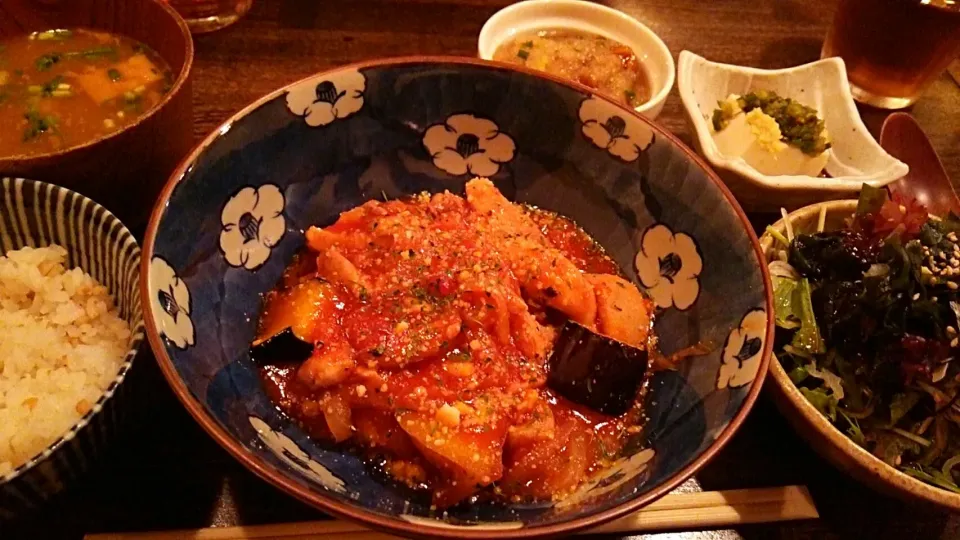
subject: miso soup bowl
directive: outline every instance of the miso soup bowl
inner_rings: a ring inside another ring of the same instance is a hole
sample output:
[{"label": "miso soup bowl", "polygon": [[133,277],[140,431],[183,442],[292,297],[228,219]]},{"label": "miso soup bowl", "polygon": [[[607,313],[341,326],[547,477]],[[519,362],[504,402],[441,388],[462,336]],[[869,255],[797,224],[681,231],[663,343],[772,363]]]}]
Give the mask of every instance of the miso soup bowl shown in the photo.
[{"label": "miso soup bowl", "polygon": [[9,37],[56,28],[85,27],[124,35],[151,47],[168,63],[174,75],[173,85],[157,106],[144,114],[133,124],[82,144],[55,152],[33,156],[0,156],[0,175],[26,177],[58,184],[78,192],[102,204],[136,232],[143,230],[154,202],[170,173],[193,145],[192,115],[190,77],[194,51],[190,32],[182,18],[163,0],[129,0],[110,2],[94,0],[1,0],[0,5],[0,37]]},{"label": "miso soup bowl", "polygon": [[596,3],[579,0],[528,0],[513,4],[497,12],[484,24],[478,39],[478,56],[485,60],[492,60],[497,49],[518,35],[544,30],[573,30],[601,36],[614,40],[630,48],[640,61],[649,79],[651,90],[651,99],[637,107],[636,111],[650,119],[655,119],[660,113],[675,81],[675,64],[669,49],[659,36],[643,23],[623,12]]},{"label": "miso soup bowl", "polygon": [[[758,242],[738,204],[710,169],[672,135],[635,113],[582,88],[542,74],[469,59],[419,57],[366,62],[321,73],[272,92],[245,108],[205,139],[175,171],[156,205],[145,237],[142,283],[149,340],[164,374],[179,399],[207,432],[247,468],[292,496],[332,514],[405,537],[470,538],[524,538],[571,533],[624,516],[667,493],[700,468],[725,444],[752,406],[766,371],[772,343],[771,293]],[[665,354],[696,344],[710,344],[708,352],[652,377],[646,412],[650,421],[612,468],[588,479],[571,497],[555,503],[459,505],[445,512],[431,509],[429,498],[409,498],[347,450],[311,438],[270,402],[248,353],[261,309],[261,295],[273,288],[296,252],[304,246],[303,231],[312,225],[328,226],[343,212],[372,199],[448,190],[462,195],[465,183],[475,175],[488,176],[508,199],[552,210],[573,219],[606,248],[630,279],[645,289],[658,306],[656,331]],[[665,256],[681,264],[660,271]]]}]

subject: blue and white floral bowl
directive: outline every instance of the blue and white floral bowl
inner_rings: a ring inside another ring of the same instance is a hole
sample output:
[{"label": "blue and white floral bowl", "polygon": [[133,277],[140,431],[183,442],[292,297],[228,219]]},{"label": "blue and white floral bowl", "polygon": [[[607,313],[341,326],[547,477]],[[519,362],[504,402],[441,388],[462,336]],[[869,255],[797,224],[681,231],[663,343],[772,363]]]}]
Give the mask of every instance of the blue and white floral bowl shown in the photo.
[{"label": "blue and white floral bowl", "polygon": [[[701,467],[731,437],[753,404],[766,371],[772,344],[771,296],[761,250],[743,212],[716,176],[689,150],[663,129],[583,88],[544,75],[475,60],[417,58],[370,62],[317,75],[274,92],[243,110],[206,139],[175,172],[157,204],[145,240],[142,284],[149,338],[166,378],[192,415],[225,448],[252,471],[296,497],[328,512],[402,535],[479,538],[554,535],[594,526],[639,508],[670,491]],[[357,457],[312,440],[269,402],[248,353],[264,293],[273,287],[291,258],[304,244],[303,229],[331,224],[340,213],[370,199],[449,190],[462,193],[465,182],[475,175],[490,177],[507,197],[571,216],[595,238],[658,305],[657,334],[666,355],[700,343],[711,352],[682,361],[678,370],[658,373],[651,382],[647,426],[631,453],[561,503],[461,506],[438,515],[426,502],[409,500],[364,467]]]}]

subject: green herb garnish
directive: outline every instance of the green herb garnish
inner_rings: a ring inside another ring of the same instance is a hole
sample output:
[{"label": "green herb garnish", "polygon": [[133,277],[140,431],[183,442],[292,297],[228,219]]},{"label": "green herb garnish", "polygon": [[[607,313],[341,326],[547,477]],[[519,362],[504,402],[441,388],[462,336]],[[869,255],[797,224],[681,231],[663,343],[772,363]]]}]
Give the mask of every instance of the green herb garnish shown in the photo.
[{"label": "green herb garnish", "polygon": [[28,123],[23,135],[23,141],[26,142],[30,141],[49,131],[55,134],[57,133],[57,117],[50,115],[42,116],[35,110],[29,110],[24,116]]},{"label": "green herb garnish", "polygon": [[529,56],[529,51],[522,49],[517,52],[517,56],[524,60],[527,60]]},{"label": "green herb garnish", "polygon": [[411,291],[414,297],[415,297],[419,300],[424,301],[430,299],[430,294],[424,287],[420,286],[415,286]]},{"label": "green herb garnish", "polygon": [[116,68],[112,68],[107,71],[107,75],[110,80],[114,82],[121,80],[122,76],[120,72]]},{"label": "green herb garnish", "polygon": [[529,49],[529,48],[533,48],[534,44],[532,40],[531,41],[527,41],[521,44],[521,47]]},{"label": "green herb garnish", "polygon": [[100,46],[81,51],[65,53],[64,57],[79,57],[88,60],[92,60],[102,58],[116,58],[118,53],[116,47],[106,46]]},{"label": "green herb garnish", "polygon": [[901,469],[905,474],[955,493],[960,493],[960,488],[953,479],[952,475],[947,475],[942,472],[931,467],[924,467],[921,465],[912,465],[914,466],[902,467]]},{"label": "green herb garnish", "polygon": [[812,156],[818,156],[831,147],[824,134],[824,121],[819,118],[817,110],[806,106],[790,98],[783,98],[773,91],[759,90],[745,95],[735,100],[720,101],[712,116],[712,121],[715,132],[724,129],[731,119],[741,111],[747,113],[754,109],[758,109],[775,120],[780,128],[782,141],[795,147]]},{"label": "green herb garnish", "polygon": [[61,53],[50,53],[39,56],[35,61],[35,66],[38,71],[45,71],[50,69],[54,65],[60,62],[63,56]]},{"label": "green herb garnish", "polygon": [[847,423],[849,427],[846,430],[847,435],[857,444],[862,447],[866,445],[866,439],[857,419],[852,419],[842,411],[839,411],[840,415]]},{"label": "green herb garnish", "polygon": [[[53,96],[54,92],[58,90],[64,79],[63,76],[58,75],[47,82],[40,86],[40,95],[44,97],[48,97]],[[66,86],[69,88],[69,85]]]},{"label": "green herb garnish", "polygon": [[809,389],[802,386],[799,390],[804,396],[819,412],[833,421],[836,421],[838,401],[835,395],[830,394],[823,388]]},{"label": "green herb garnish", "polygon": [[117,58],[117,49],[109,46],[100,46],[80,51],[76,51],[64,53],[55,52],[42,55],[35,60],[35,65],[38,71],[44,71],[48,70],[54,65],[58,63],[65,58],[81,58],[87,60],[93,60],[101,58]]}]

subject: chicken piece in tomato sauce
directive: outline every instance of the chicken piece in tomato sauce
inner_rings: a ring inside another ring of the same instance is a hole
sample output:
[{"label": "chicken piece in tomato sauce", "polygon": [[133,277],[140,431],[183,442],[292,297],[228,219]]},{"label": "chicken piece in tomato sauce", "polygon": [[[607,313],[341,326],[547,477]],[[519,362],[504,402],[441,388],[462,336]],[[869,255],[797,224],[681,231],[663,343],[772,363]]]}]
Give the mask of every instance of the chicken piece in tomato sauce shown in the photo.
[{"label": "chicken piece in tomato sauce", "polygon": [[306,231],[307,249],[290,266],[277,289],[266,296],[259,340],[287,328],[314,349],[306,359],[282,359],[263,366],[262,377],[270,398],[314,437],[352,445],[370,457],[386,457],[385,470],[401,483],[430,490],[436,506],[447,507],[479,494],[513,501],[560,498],[574,491],[585,478],[608,465],[618,454],[628,434],[639,431],[639,405],[619,418],[608,417],[561,398],[546,387],[548,361],[560,324],[567,318],[638,347],[645,347],[651,328],[652,306],[587,234],[566,218],[509,202],[488,179],[474,179],[467,184],[466,198],[448,192],[383,202],[373,200],[342,214],[333,225]]}]

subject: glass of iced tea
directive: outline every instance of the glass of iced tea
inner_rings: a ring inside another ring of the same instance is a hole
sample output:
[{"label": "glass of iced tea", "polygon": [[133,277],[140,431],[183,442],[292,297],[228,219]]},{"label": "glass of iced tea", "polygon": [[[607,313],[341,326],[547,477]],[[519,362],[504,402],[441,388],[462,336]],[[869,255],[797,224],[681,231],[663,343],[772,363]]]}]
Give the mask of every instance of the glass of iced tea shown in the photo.
[{"label": "glass of iced tea", "polygon": [[832,25],[825,40],[822,51],[822,58],[840,56],[845,62],[852,93],[857,101],[880,108],[897,109],[912,105],[927,86],[935,80],[960,53],[960,0],[840,0]]},{"label": "glass of iced tea", "polygon": [[223,28],[235,22],[248,12],[252,5],[253,0],[167,0],[186,21],[192,33],[196,34],[210,32]]}]

